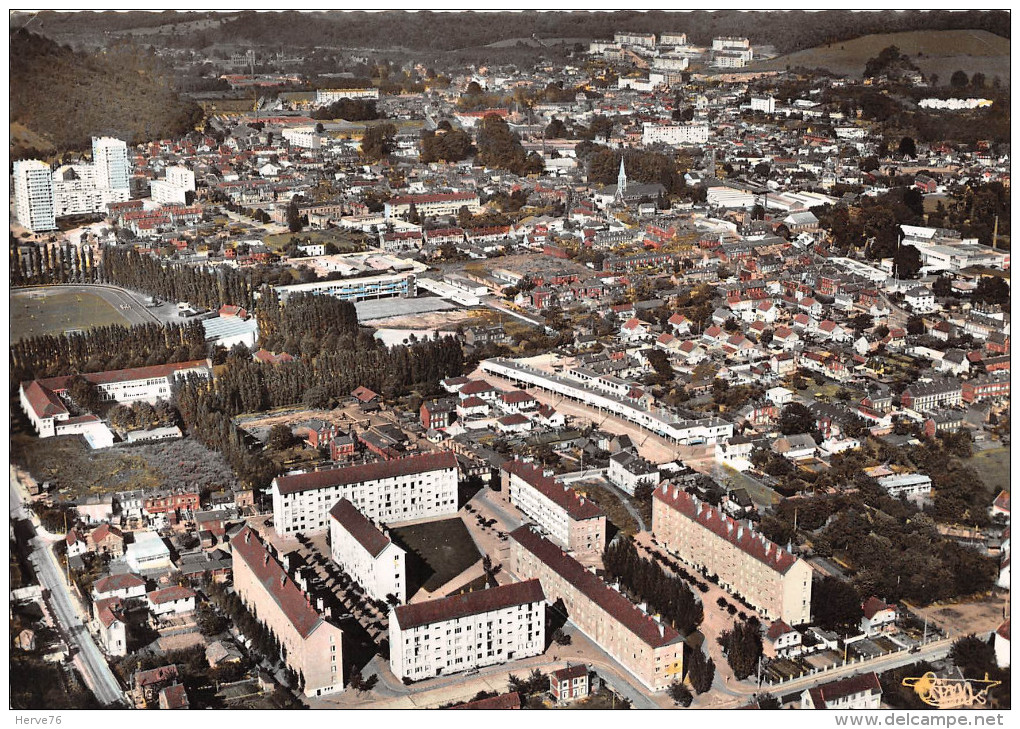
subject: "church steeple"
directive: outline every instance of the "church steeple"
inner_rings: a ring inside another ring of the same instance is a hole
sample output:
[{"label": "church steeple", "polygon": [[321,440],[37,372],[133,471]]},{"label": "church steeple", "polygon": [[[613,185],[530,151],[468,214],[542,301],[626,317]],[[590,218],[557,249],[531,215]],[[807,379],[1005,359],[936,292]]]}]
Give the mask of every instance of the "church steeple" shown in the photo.
[{"label": "church steeple", "polygon": [[621,157],[621,161],[617,186],[617,197],[621,199],[623,198],[626,192],[627,184],[627,179],[623,157]]}]

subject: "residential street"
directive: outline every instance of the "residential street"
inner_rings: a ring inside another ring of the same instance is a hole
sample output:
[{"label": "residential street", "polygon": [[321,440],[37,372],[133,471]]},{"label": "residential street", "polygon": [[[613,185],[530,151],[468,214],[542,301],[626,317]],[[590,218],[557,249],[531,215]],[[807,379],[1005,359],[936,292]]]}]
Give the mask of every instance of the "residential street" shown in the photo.
[{"label": "residential street", "polygon": [[[123,691],[105,659],[87,628],[87,616],[83,615],[77,601],[71,594],[52,549],[52,543],[42,536],[36,536],[32,541],[33,551],[29,558],[47,597],[52,613],[58,622],[57,628],[65,637],[74,655],[74,662],[99,701],[105,705],[111,705],[124,699]],[[10,488],[10,513],[12,518],[28,519],[37,527],[37,519],[28,513],[23,504],[20,485],[12,468]]]}]

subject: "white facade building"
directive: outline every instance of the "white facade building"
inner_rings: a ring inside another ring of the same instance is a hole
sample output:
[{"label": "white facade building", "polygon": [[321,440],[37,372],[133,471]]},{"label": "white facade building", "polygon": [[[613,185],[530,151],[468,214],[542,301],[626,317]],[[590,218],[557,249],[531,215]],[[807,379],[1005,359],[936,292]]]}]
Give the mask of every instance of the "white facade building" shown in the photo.
[{"label": "white facade building", "polygon": [[659,470],[651,463],[629,451],[622,451],[612,455],[609,461],[609,466],[606,475],[609,481],[621,488],[625,492],[633,496],[639,485],[645,484],[653,488],[659,484]]},{"label": "white facade building", "polygon": [[458,462],[450,450],[343,468],[276,477],[271,486],[275,530],[282,536],[303,532],[317,532],[329,528],[329,512],[340,499],[348,499],[368,518],[377,522],[389,523],[456,514],[457,507]]},{"label": "white facade building", "polygon": [[95,172],[96,187],[100,189],[121,190],[129,190],[130,167],[126,142],[110,137],[92,138],[92,155]]},{"label": "white facade building", "polygon": [[161,180],[154,180],[150,182],[150,194],[153,202],[163,205],[187,205],[187,192],[194,192],[196,188],[194,172],[185,167],[177,166],[167,168],[165,178]]},{"label": "white facade building", "polygon": [[358,582],[373,599],[384,601],[391,595],[396,597],[401,605],[407,601],[407,588],[404,550],[393,543],[371,520],[366,517],[347,499],[341,499],[330,511],[330,545],[332,558],[343,570]]},{"label": "white facade building", "polygon": [[395,608],[389,616],[391,670],[396,677],[418,680],[500,664],[542,654],[545,648],[545,596],[538,578],[515,583]]},{"label": "white facade building", "polygon": [[904,495],[908,497],[915,497],[931,494],[932,482],[929,476],[917,473],[888,476],[878,479],[878,483],[893,497]]},{"label": "white facade building", "polygon": [[658,143],[674,145],[707,143],[709,135],[709,129],[707,124],[666,124],[644,123],[642,142],[646,146]]},{"label": "white facade building", "polygon": [[14,195],[16,216],[19,223],[27,229],[36,232],[56,229],[55,218],[54,192],[50,169],[46,163],[38,160],[19,160],[14,163]]},{"label": "white facade building", "polygon": [[605,549],[606,516],[597,505],[577,494],[571,489],[558,483],[540,469],[521,461],[507,461],[501,468],[502,486],[508,493],[510,502],[536,524],[558,544],[580,557],[588,556],[599,557]]},{"label": "white facade building", "polygon": [[757,111],[770,114],[775,113],[775,98],[771,96],[766,97],[751,97],[750,104],[751,111]]},{"label": "white facade building", "polygon": [[331,104],[343,99],[377,100],[379,97],[379,89],[375,87],[368,88],[342,89],[316,89],[316,104],[321,106]]},{"label": "white facade building", "polygon": [[320,149],[322,136],[315,131],[314,127],[298,127],[296,128],[284,129],[282,133],[283,138],[293,146],[306,149]]}]

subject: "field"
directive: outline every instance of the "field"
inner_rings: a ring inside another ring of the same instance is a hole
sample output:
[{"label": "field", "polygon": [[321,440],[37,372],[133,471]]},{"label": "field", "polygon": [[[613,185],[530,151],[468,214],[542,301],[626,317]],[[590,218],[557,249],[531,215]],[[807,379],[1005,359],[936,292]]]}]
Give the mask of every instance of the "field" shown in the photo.
[{"label": "field", "polygon": [[415,524],[390,530],[394,541],[408,552],[407,566],[408,578],[408,596],[413,595],[420,586],[431,593],[458,575],[482,557],[461,518],[452,518],[439,521]]},{"label": "field", "polygon": [[[628,511],[621,498],[608,487],[586,482],[576,486],[575,491],[594,502],[606,513],[607,521],[612,523],[618,530],[629,536],[635,535],[640,529],[637,521],[632,514]],[[607,533],[607,543],[610,538]]]},{"label": "field", "polygon": [[238,485],[235,477],[222,457],[190,439],[134,446],[122,446],[92,452],[77,435],[44,439],[18,434],[11,437],[11,460],[27,469],[38,482],[53,481],[61,499],[75,499],[90,495],[99,495],[134,489],[151,489],[169,486],[189,486],[214,490]]},{"label": "field", "polygon": [[996,448],[978,452],[966,463],[977,470],[985,484],[994,493],[998,493],[1001,489],[1010,489],[1010,448]]},{"label": "field", "polygon": [[50,334],[59,334],[64,332],[114,324],[127,325],[132,323],[98,293],[37,290],[10,293],[12,340],[17,341],[34,336]]},{"label": "field", "polygon": [[946,83],[954,71],[959,69],[971,74],[977,71],[984,73],[989,82],[996,76],[1000,77],[1004,85],[1008,85],[1010,74],[1010,40],[984,31],[960,30],[918,31],[884,34],[873,34],[847,41],[803,50],[762,63],[750,65],[749,70],[783,70],[787,67],[825,68],[839,75],[861,77],[867,61],[888,46],[895,45],[912,60],[925,75],[938,74],[941,83]]},{"label": "field", "polygon": [[367,248],[365,235],[347,230],[335,229],[327,230],[311,230],[294,233],[289,232],[266,236],[263,241],[269,249],[277,252],[281,251],[292,242],[303,244],[322,244],[331,243],[337,247],[339,253],[353,253],[365,251]]}]

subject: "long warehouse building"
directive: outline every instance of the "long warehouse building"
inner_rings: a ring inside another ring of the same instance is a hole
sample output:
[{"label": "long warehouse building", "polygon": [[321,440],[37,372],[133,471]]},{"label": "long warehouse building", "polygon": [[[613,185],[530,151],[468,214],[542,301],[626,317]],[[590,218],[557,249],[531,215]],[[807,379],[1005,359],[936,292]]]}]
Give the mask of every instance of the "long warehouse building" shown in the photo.
[{"label": "long warehouse building", "polygon": [[668,412],[661,410],[654,411],[643,408],[605,391],[588,386],[576,378],[545,372],[506,358],[493,358],[481,361],[480,366],[483,371],[509,380],[522,387],[536,387],[558,394],[592,408],[607,412],[634,423],[659,436],[681,445],[714,444],[733,436],[733,424],[717,418],[707,418],[686,420],[670,416]]}]

